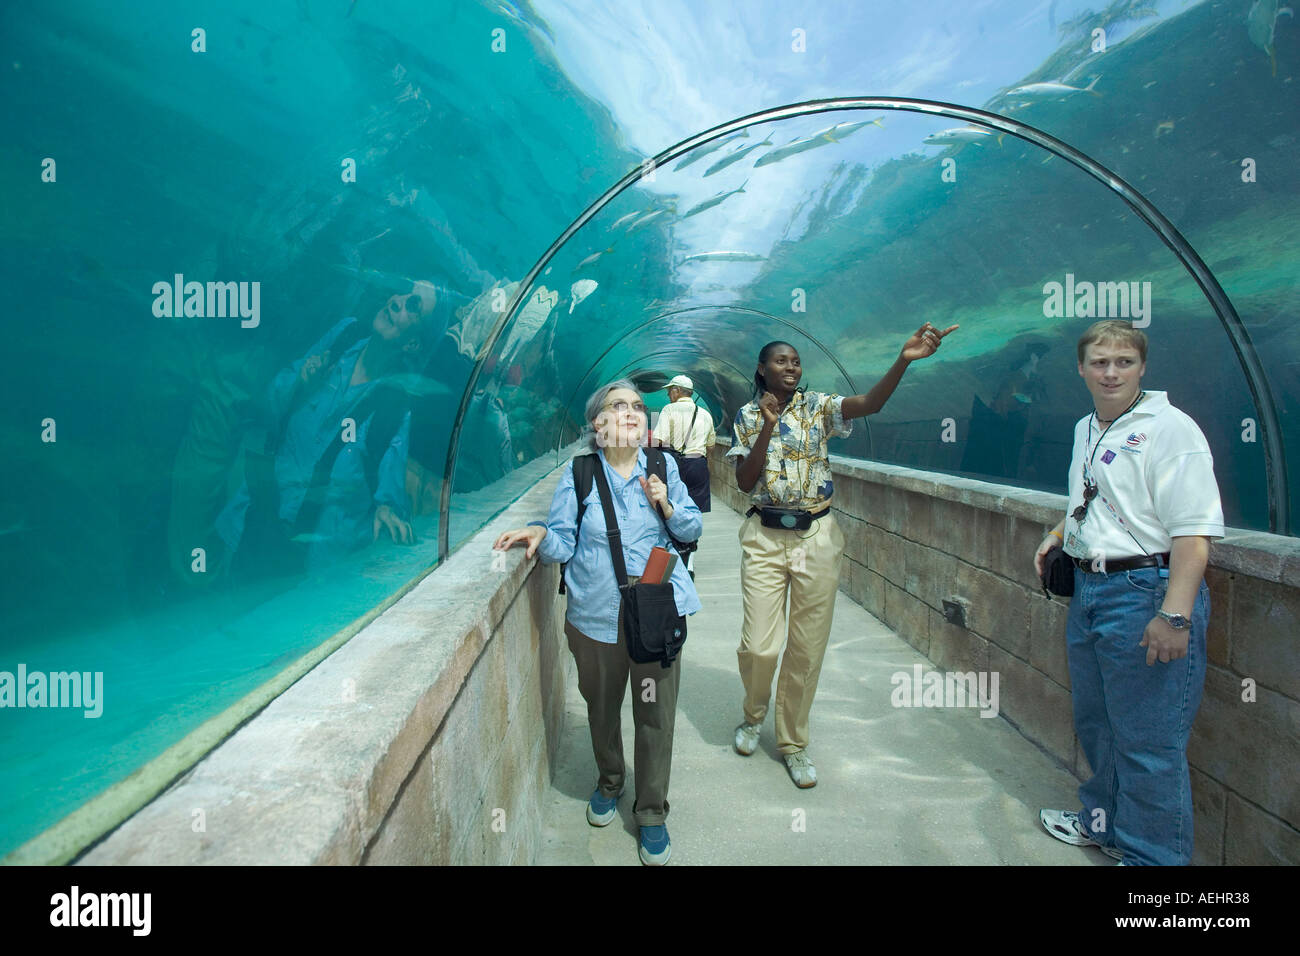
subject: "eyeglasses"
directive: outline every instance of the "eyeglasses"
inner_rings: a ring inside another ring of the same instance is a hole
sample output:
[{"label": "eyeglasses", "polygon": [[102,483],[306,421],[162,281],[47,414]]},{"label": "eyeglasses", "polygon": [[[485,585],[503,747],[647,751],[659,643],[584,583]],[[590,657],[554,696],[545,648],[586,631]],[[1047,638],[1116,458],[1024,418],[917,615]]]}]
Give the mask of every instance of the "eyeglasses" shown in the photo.
[{"label": "eyeglasses", "polygon": [[1091,501],[1098,493],[1099,489],[1098,485],[1085,476],[1085,485],[1083,491],[1083,499],[1084,503],[1074,509],[1071,515],[1072,519],[1078,523],[1082,523],[1086,516]]},{"label": "eyeglasses", "polygon": [[622,414],[630,410],[639,415],[644,415],[648,412],[644,403],[638,402],[631,404],[625,401],[620,400],[601,406],[612,410],[617,414]]},{"label": "eyeglasses", "polygon": [[[402,309],[409,314],[415,316],[421,315],[422,311],[422,300],[418,294],[412,293],[406,297],[402,305]],[[396,303],[391,303],[390,308],[395,307]]]}]

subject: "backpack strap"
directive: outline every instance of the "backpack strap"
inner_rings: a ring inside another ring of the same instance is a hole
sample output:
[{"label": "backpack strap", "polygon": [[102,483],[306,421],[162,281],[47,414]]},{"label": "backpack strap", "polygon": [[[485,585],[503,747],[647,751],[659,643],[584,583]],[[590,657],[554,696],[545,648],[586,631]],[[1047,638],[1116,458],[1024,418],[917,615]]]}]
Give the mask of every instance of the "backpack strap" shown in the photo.
[{"label": "backpack strap", "polygon": [[[581,524],[586,506],[585,499],[589,495],[597,468],[597,456],[594,452],[574,457],[571,464],[577,501],[577,512],[574,536],[574,545],[576,550]],[[566,594],[565,573],[568,562],[564,562],[561,567],[560,583],[558,590],[558,594]]]},{"label": "backpack strap", "polygon": [[621,530],[618,524],[612,501],[612,495],[603,468],[595,468],[595,479],[607,527],[606,535],[618,584],[621,590],[627,588],[629,584],[621,540]]}]

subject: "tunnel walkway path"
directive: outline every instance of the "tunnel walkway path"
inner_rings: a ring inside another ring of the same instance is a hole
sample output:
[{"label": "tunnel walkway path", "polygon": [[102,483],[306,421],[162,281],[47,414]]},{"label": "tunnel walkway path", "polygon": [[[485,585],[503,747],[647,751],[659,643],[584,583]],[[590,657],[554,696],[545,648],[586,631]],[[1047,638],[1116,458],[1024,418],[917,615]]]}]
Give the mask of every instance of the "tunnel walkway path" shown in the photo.
[{"label": "tunnel walkway path", "polygon": [[[777,752],[770,710],[758,750],[746,759],[731,749],[743,695],[736,660],[740,620],[738,514],[715,500],[696,559],[696,582],[705,608],[692,617],[683,655],[667,823],[673,846],[672,864],[911,864],[1114,865],[1097,848],[1078,849],[1052,840],[1037,822],[1040,807],[1074,808],[1077,780],[1002,718],[981,718],[977,709],[897,708],[891,705],[892,674],[935,666],[844,593],[838,593],[832,633],[812,714],[810,752],[818,769],[819,785],[806,791],[794,787]],[[616,821],[602,829],[586,823],[585,804],[597,780],[584,703],[579,695],[573,659],[563,650],[569,672],[566,723],[546,804],[541,865],[640,865],[633,816],[633,727],[630,691],[625,700],[622,723],[629,778]]]}]

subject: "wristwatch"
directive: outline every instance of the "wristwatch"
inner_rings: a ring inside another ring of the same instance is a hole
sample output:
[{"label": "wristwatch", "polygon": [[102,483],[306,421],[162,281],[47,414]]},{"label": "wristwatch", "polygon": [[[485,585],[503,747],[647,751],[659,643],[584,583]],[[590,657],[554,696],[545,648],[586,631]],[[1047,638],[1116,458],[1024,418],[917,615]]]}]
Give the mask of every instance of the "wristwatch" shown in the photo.
[{"label": "wristwatch", "polygon": [[1167,621],[1171,627],[1177,630],[1184,630],[1190,628],[1191,620],[1185,616],[1178,614],[1172,614],[1162,609],[1157,611],[1157,615]]}]

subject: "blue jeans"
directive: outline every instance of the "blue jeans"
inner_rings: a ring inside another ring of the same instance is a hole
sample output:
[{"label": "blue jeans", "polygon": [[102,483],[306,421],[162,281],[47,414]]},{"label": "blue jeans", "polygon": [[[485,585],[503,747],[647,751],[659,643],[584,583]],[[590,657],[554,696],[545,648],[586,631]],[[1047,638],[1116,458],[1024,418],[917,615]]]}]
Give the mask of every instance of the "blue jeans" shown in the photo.
[{"label": "blue jeans", "polygon": [[1186,747],[1203,690],[1206,668],[1206,632],[1210,608],[1209,589],[1202,580],[1193,611],[1186,658],[1146,665],[1147,648],[1140,646],[1144,629],[1162,606],[1168,582],[1155,567],[1104,574],[1075,570],[1075,592],[1069,607],[1067,630],[1068,655],[1076,734],[1094,775],[1079,788],[1081,824],[1099,844],[1119,848],[1127,865],[1185,865],[1191,862],[1193,843],[1193,815]]}]

